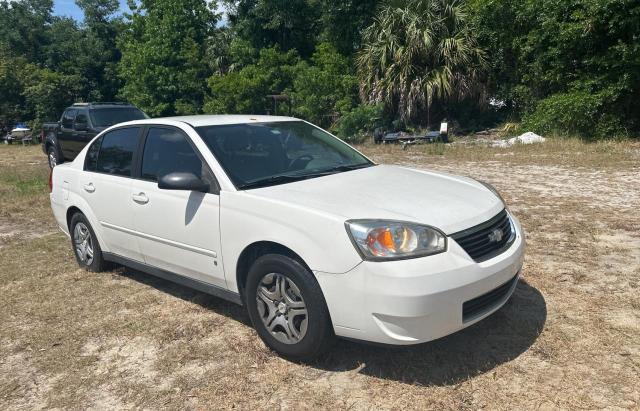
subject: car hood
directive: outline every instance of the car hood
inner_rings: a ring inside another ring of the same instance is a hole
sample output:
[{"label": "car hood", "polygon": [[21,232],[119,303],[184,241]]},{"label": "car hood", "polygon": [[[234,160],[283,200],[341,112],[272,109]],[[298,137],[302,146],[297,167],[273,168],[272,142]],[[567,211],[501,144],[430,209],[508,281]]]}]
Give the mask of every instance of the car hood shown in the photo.
[{"label": "car hood", "polygon": [[501,200],[488,189],[473,179],[432,171],[411,169],[397,166],[379,165],[371,167],[285,184],[245,191],[249,195],[298,206],[333,215],[344,220],[355,219],[389,219],[409,221],[429,225],[440,229],[446,234],[451,234],[484,222],[499,213],[504,207]]}]

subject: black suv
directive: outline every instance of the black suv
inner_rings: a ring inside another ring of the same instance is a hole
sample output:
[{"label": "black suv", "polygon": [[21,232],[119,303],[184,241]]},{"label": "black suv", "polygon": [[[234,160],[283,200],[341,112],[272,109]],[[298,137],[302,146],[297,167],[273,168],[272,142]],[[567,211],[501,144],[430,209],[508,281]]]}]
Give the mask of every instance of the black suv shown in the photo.
[{"label": "black suv", "polygon": [[99,133],[112,125],[128,121],[149,118],[143,111],[128,103],[112,102],[93,102],[89,103],[77,103],[66,109],[57,123],[44,123],[41,136],[43,150],[47,155],[50,168],[65,161],[73,160],[84,147],[89,142]]}]

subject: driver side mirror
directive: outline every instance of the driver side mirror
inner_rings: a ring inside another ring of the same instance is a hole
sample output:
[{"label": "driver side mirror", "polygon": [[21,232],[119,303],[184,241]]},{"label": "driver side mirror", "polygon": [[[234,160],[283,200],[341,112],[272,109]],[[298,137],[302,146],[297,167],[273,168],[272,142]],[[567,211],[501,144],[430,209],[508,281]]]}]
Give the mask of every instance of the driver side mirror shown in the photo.
[{"label": "driver side mirror", "polygon": [[158,188],[168,190],[180,190],[202,192],[208,192],[210,187],[193,173],[181,172],[174,172],[165,175],[158,180]]}]

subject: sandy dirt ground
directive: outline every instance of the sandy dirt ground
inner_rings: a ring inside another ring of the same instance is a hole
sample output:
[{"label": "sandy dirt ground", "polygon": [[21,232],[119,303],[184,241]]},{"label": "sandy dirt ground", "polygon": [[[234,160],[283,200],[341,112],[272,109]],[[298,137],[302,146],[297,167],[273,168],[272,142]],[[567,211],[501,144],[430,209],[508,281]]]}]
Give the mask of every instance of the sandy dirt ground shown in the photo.
[{"label": "sandy dirt ground", "polygon": [[457,173],[488,181],[499,189],[526,229],[528,248],[522,278],[511,300],[498,312],[474,326],[434,342],[406,348],[381,348],[341,340],[328,355],[310,364],[292,364],[269,351],[258,338],[241,307],[122,267],[99,275],[78,269],[66,237],[56,230],[48,207],[46,159],[37,147],[0,147],[0,409],[126,409],[130,408],[215,409],[533,409],[640,409],[640,144],[632,142],[587,144],[571,141],[504,149],[468,146],[413,146],[404,151],[397,146],[365,146],[360,149],[378,162]]}]

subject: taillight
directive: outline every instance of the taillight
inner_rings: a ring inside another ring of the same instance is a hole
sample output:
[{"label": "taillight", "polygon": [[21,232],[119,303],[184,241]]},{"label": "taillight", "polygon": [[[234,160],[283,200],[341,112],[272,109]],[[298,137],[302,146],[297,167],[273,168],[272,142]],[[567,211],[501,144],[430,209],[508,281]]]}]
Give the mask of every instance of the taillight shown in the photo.
[{"label": "taillight", "polygon": [[50,169],[50,171],[48,183],[50,191],[50,193],[52,192],[53,184],[52,175],[53,173],[53,169]]}]

